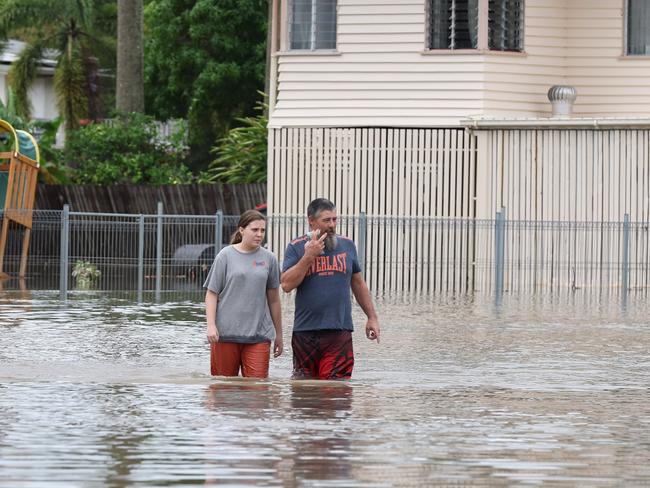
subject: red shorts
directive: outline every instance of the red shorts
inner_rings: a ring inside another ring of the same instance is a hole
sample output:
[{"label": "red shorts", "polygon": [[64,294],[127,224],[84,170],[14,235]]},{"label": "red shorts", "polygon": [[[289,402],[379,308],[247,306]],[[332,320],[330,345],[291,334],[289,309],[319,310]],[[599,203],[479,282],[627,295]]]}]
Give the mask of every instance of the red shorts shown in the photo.
[{"label": "red shorts", "polygon": [[351,331],[345,330],[315,330],[317,331],[293,332],[292,337],[293,363],[293,378],[342,379],[350,379],[354,364],[354,358]]},{"label": "red shorts", "polygon": [[241,367],[242,376],[247,377],[264,378],[268,377],[270,353],[270,342],[256,343],[251,344],[239,343],[218,342],[216,343],[211,343],[211,374],[221,376],[238,376]]}]

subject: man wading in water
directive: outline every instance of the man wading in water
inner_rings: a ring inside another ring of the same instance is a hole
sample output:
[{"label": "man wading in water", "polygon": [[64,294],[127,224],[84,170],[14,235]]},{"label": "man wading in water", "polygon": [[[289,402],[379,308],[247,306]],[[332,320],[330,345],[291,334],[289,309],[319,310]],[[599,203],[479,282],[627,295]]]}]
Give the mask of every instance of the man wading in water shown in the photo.
[{"label": "man wading in water", "polygon": [[294,378],[344,379],[351,378],[354,363],[350,289],[367,317],[366,332],[367,339],[379,341],[380,328],[369,291],[361,273],[355,245],[350,239],[336,234],[336,210],[333,202],[319,197],[309,204],[307,212],[311,232],[292,241],[285,251],[281,287],[287,293],[297,289],[292,340]]}]

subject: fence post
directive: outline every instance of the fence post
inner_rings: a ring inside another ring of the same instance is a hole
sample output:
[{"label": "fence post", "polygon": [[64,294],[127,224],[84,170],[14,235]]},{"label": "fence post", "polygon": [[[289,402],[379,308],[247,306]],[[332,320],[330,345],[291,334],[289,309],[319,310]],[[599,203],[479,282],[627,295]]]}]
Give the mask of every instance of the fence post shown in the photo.
[{"label": "fence post", "polygon": [[139,217],[138,245],[138,301],[142,303],[143,295],[144,271],[144,232],[145,228],[144,221],[144,215],[140,214]]},{"label": "fence post", "polygon": [[69,205],[65,203],[61,216],[60,256],[60,300],[67,300],[68,285],[69,235]]},{"label": "fence post", "polygon": [[629,248],[630,226],[630,218],[628,213],[624,214],[623,231],[623,238],[622,261],[622,267],[621,286],[624,296],[626,296],[628,291],[629,285]]},{"label": "fence post", "polygon": [[360,212],[359,219],[359,228],[358,247],[358,259],[362,274],[365,278],[366,245],[367,239],[367,217],[365,212]]},{"label": "fence post", "polygon": [[223,238],[223,214],[222,210],[217,210],[215,217],[215,257],[220,251],[222,246]]},{"label": "fence post", "polygon": [[156,249],[156,286],[155,284],[156,302],[160,301],[161,286],[162,280],[162,263],[163,241],[163,206],[162,202],[158,202],[157,209],[157,226]]},{"label": "fence post", "polygon": [[505,236],[505,208],[501,206],[501,211],[497,212],[495,220],[495,295],[499,300],[503,292],[504,274],[504,258]]}]

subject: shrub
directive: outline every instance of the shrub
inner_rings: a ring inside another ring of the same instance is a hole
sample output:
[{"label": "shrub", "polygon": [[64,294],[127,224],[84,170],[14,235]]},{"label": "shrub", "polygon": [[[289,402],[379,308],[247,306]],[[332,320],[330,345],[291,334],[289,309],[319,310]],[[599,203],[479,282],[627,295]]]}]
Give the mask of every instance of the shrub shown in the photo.
[{"label": "shrub", "polygon": [[[267,132],[268,118],[263,114],[256,117],[249,117],[237,119],[243,125],[229,131],[226,137],[219,140],[219,145],[212,150],[217,156],[205,174],[203,178],[212,181],[221,181],[227,183],[246,183],[265,182],[267,177]],[[258,105],[258,110],[264,110],[265,105]]]},{"label": "shrub", "polygon": [[164,184],[179,184],[191,182],[192,176],[184,161],[186,154],[186,147],[183,142],[183,135],[180,131],[164,141],[159,136],[155,121],[150,117],[133,113],[102,123],[92,123],[68,134],[65,151],[65,160],[74,170],[74,182],[81,184],[87,183],[104,185],[122,183],[159,185]]},{"label": "shrub", "polygon": [[[55,148],[56,136],[61,120],[60,118],[48,121],[37,121],[27,122],[17,114],[14,92],[10,88],[7,92],[7,103],[3,104],[0,99],[0,118],[11,124],[14,129],[24,130],[33,135],[39,133],[38,142],[40,153],[39,181],[52,184],[69,183],[69,171],[62,162],[60,156],[60,151]],[[14,144],[13,139],[4,134],[0,139],[0,151],[10,151]]]},{"label": "shrub", "polygon": [[55,147],[58,130],[62,122],[61,117],[47,121],[36,121],[32,123],[32,133],[41,132],[38,141],[41,159],[39,170],[39,181],[49,184],[67,184],[71,182],[71,170],[66,166],[62,156],[62,151]]},{"label": "shrub", "polygon": [[82,289],[89,289],[94,285],[101,276],[101,271],[92,263],[88,261],[79,260],[73,265],[72,275],[76,280],[76,287]]}]

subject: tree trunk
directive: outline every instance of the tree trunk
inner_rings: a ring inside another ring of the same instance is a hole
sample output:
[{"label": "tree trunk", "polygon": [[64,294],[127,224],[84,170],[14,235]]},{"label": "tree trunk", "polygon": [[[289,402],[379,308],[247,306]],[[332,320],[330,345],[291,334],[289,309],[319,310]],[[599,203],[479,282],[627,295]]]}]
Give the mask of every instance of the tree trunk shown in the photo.
[{"label": "tree trunk", "polygon": [[[273,31],[273,0],[268,0],[268,6],[267,30],[266,49],[265,78],[264,94],[268,98],[264,101],[267,102],[270,95],[270,83],[271,67],[273,51],[273,37],[272,39]],[[265,115],[268,116],[268,107],[265,110]]]},{"label": "tree trunk", "polygon": [[117,67],[116,107],[119,112],[144,112],[144,81],[143,72],[144,58],[143,37],[143,0],[118,0]]}]

